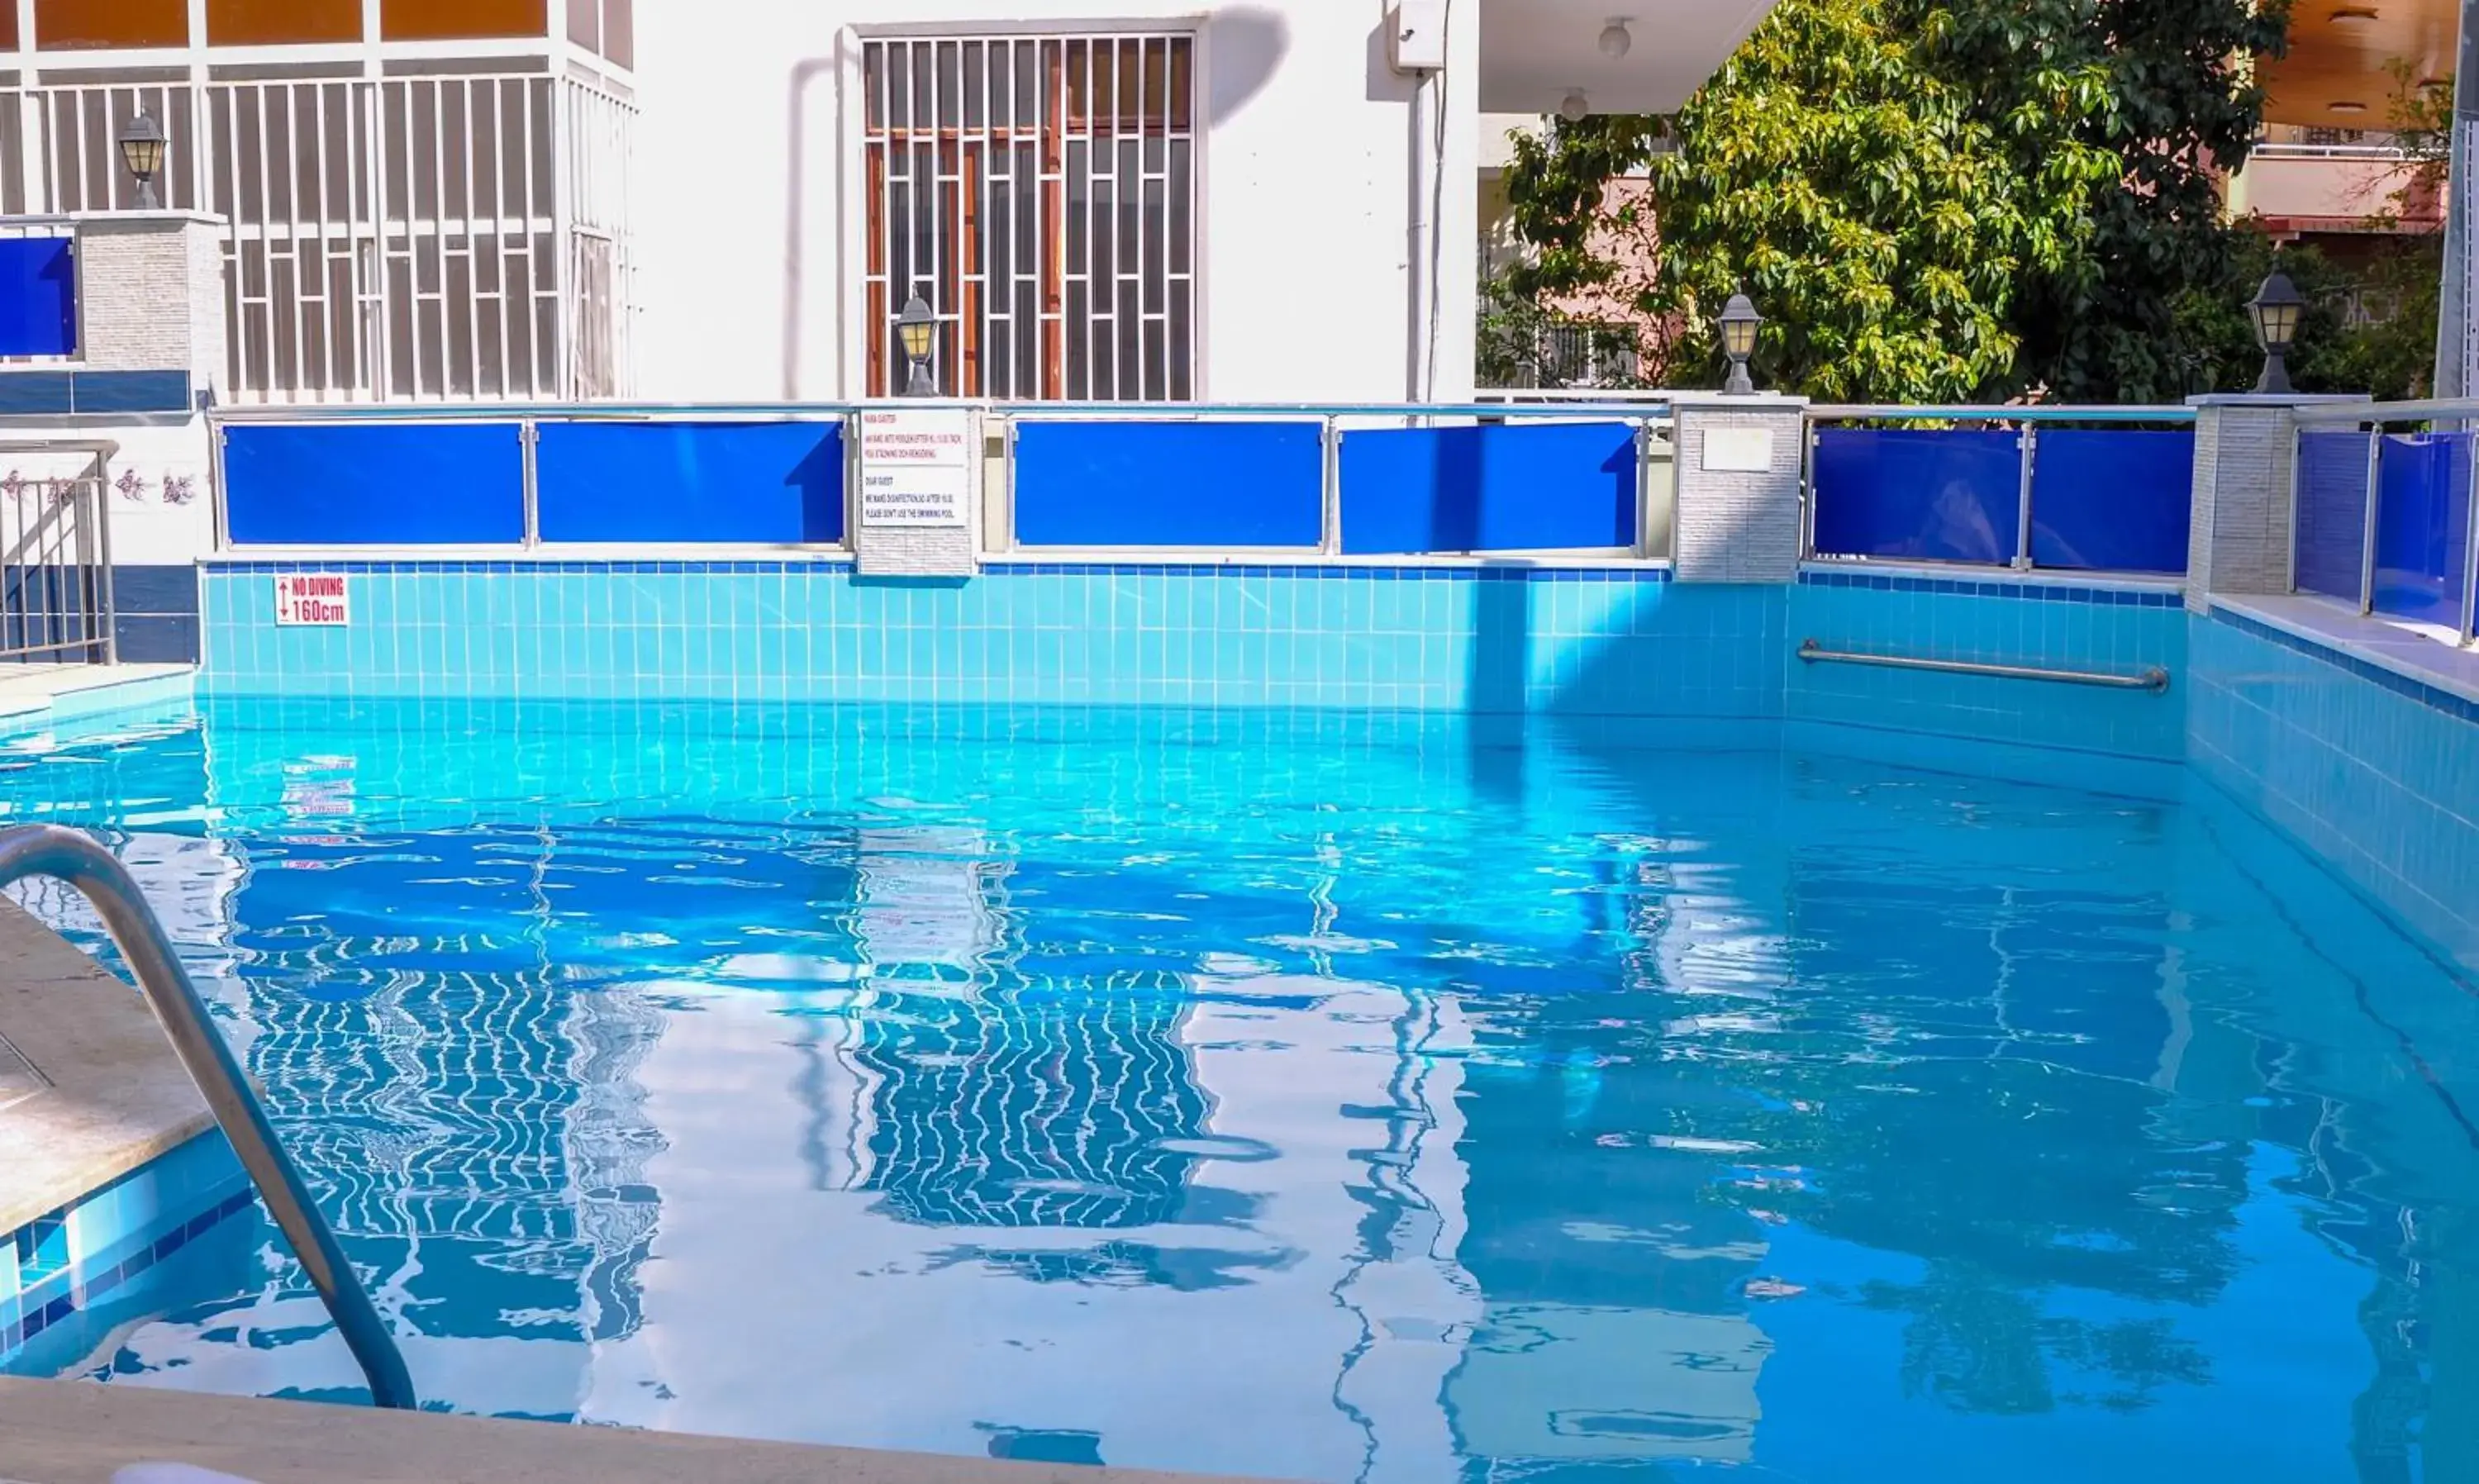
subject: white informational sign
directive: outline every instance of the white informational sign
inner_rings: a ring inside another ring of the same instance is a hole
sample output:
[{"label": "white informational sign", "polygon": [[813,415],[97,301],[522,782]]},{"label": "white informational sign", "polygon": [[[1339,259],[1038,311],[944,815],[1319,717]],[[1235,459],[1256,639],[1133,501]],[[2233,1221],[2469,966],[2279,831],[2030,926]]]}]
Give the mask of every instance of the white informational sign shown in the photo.
[{"label": "white informational sign", "polygon": [[861,413],[859,524],[866,527],[962,527],[968,525],[968,496],[972,475],[972,413],[961,409],[872,409]]},{"label": "white informational sign", "polygon": [[274,577],[276,621],[279,626],[302,625],[335,627],[350,625],[350,578],[343,575],[321,574],[280,575]]},{"label": "white informational sign", "polygon": [[1704,431],[1700,468],[1705,472],[1735,473],[1771,473],[1773,468],[1773,432],[1769,427],[1711,427]]}]

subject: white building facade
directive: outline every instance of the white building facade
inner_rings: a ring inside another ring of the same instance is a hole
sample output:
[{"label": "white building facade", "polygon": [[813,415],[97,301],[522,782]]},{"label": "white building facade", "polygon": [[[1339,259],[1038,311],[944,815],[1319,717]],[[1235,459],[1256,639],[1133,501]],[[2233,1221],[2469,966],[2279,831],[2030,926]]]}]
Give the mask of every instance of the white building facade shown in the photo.
[{"label": "white building facade", "polygon": [[846,399],[902,390],[893,319],[915,294],[939,317],[935,362],[942,391],[965,397],[1088,400],[1454,400],[1470,392],[1482,115],[1552,112],[1573,91],[1602,112],[1674,109],[1763,15],[1767,2],[1637,4],[1622,58],[1601,44],[1613,17],[1600,0],[1264,0],[1249,4],[1067,0],[738,0],[724,6],[645,8],[638,19],[634,338],[639,390],[650,398]]}]

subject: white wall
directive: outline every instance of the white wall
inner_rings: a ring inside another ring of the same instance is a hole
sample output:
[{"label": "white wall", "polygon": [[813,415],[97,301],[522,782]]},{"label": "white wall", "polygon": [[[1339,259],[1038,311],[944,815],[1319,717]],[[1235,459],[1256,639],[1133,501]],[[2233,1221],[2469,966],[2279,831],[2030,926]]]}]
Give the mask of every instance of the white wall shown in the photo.
[{"label": "white wall", "polygon": [[[651,399],[831,398],[859,393],[859,269],[839,245],[861,198],[845,166],[859,157],[840,81],[856,76],[862,34],[1073,31],[1195,21],[1200,14],[1200,394],[1212,399],[1401,399],[1409,383],[1413,323],[1409,303],[1411,83],[1385,66],[1382,0],[1262,0],[1256,4],[1130,0],[703,0],[638,7],[640,104],[634,176],[638,383]],[[1452,25],[1445,102],[1438,395],[1450,399],[1470,387],[1475,217],[1477,3],[1464,0]]]}]

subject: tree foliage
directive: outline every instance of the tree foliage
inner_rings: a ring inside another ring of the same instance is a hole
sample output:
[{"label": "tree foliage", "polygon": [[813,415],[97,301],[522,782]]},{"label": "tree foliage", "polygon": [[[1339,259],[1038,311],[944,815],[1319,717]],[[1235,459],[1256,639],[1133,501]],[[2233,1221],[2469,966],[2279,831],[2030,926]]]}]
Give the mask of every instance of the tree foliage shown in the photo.
[{"label": "tree foliage", "polygon": [[1831,400],[1994,400],[2033,392],[2070,400],[2155,399],[2225,385],[2233,371],[2221,316],[2198,311],[2199,300],[2241,306],[2252,291],[2243,241],[2223,218],[2215,170],[2242,162],[2262,116],[2250,61],[2282,45],[2284,6],[2253,0],[1785,0],[1674,119],[1600,116],[1519,144],[1508,181],[1517,229],[1539,254],[1516,286],[1538,294],[1611,288],[1619,267],[1595,249],[1603,184],[1620,173],[1648,172],[1659,268],[1626,294],[1648,321],[1676,327],[1663,379],[1684,386],[1719,377],[1712,318],[1730,292],[1745,288],[1768,313],[1762,356],[1769,379]]}]

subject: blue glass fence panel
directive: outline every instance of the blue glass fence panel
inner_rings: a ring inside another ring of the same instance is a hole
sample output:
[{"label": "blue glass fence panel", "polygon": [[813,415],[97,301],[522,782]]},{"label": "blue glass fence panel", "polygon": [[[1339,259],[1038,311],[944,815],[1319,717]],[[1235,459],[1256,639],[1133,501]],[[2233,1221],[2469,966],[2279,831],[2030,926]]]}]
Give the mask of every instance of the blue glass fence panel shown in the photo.
[{"label": "blue glass fence panel", "polygon": [[2036,436],[2033,479],[2032,557],[2036,567],[2084,571],[2183,574],[2187,568],[2195,437],[2192,430],[2096,429],[2041,429]]},{"label": "blue glass fence panel", "polygon": [[2343,599],[2355,604],[2360,600],[2364,544],[2364,510],[2368,433],[2355,430],[2307,430],[2299,435],[2294,574],[2296,590]]},{"label": "blue glass fence panel", "polygon": [[539,535],[548,542],[736,543],[775,545],[840,543],[844,534],[844,455],[841,423],[812,422],[547,422],[539,424],[536,466]]},{"label": "blue glass fence panel", "polygon": [[1143,548],[1315,547],[1322,540],[1323,467],[1321,428],[1313,422],[1118,422],[1030,421],[1017,424],[1014,462],[1015,539],[1023,546]]},{"label": "blue glass fence panel", "polygon": [[1632,548],[1637,540],[1637,456],[1634,428],[1620,422],[1356,431],[1344,434],[1340,458],[1342,550],[1355,554]]},{"label": "blue glass fence panel", "polygon": [[2015,432],[1973,429],[1935,430],[1820,428],[1814,453],[1814,547],[1819,554],[2009,565],[2017,553],[2020,524],[2020,452]]},{"label": "blue glass fence panel", "polygon": [[77,349],[76,270],[71,239],[64,237],[0,239],[0,355],[68,355]]},{"label": "blue glass fence panel", "polygon": [[223,429],[223,469],[228,532],[235,545],[474,545],[521,543],[524,535],[523,455],[517,422],[284,425],[232,424]]},{"label": "blue glass fence panel", "polygon": [[2382,447],[2379,473],[2374,607],[2380,613],[2460,627],[2470,517],[2472,434],[2454,433],[2388,436]]}]

